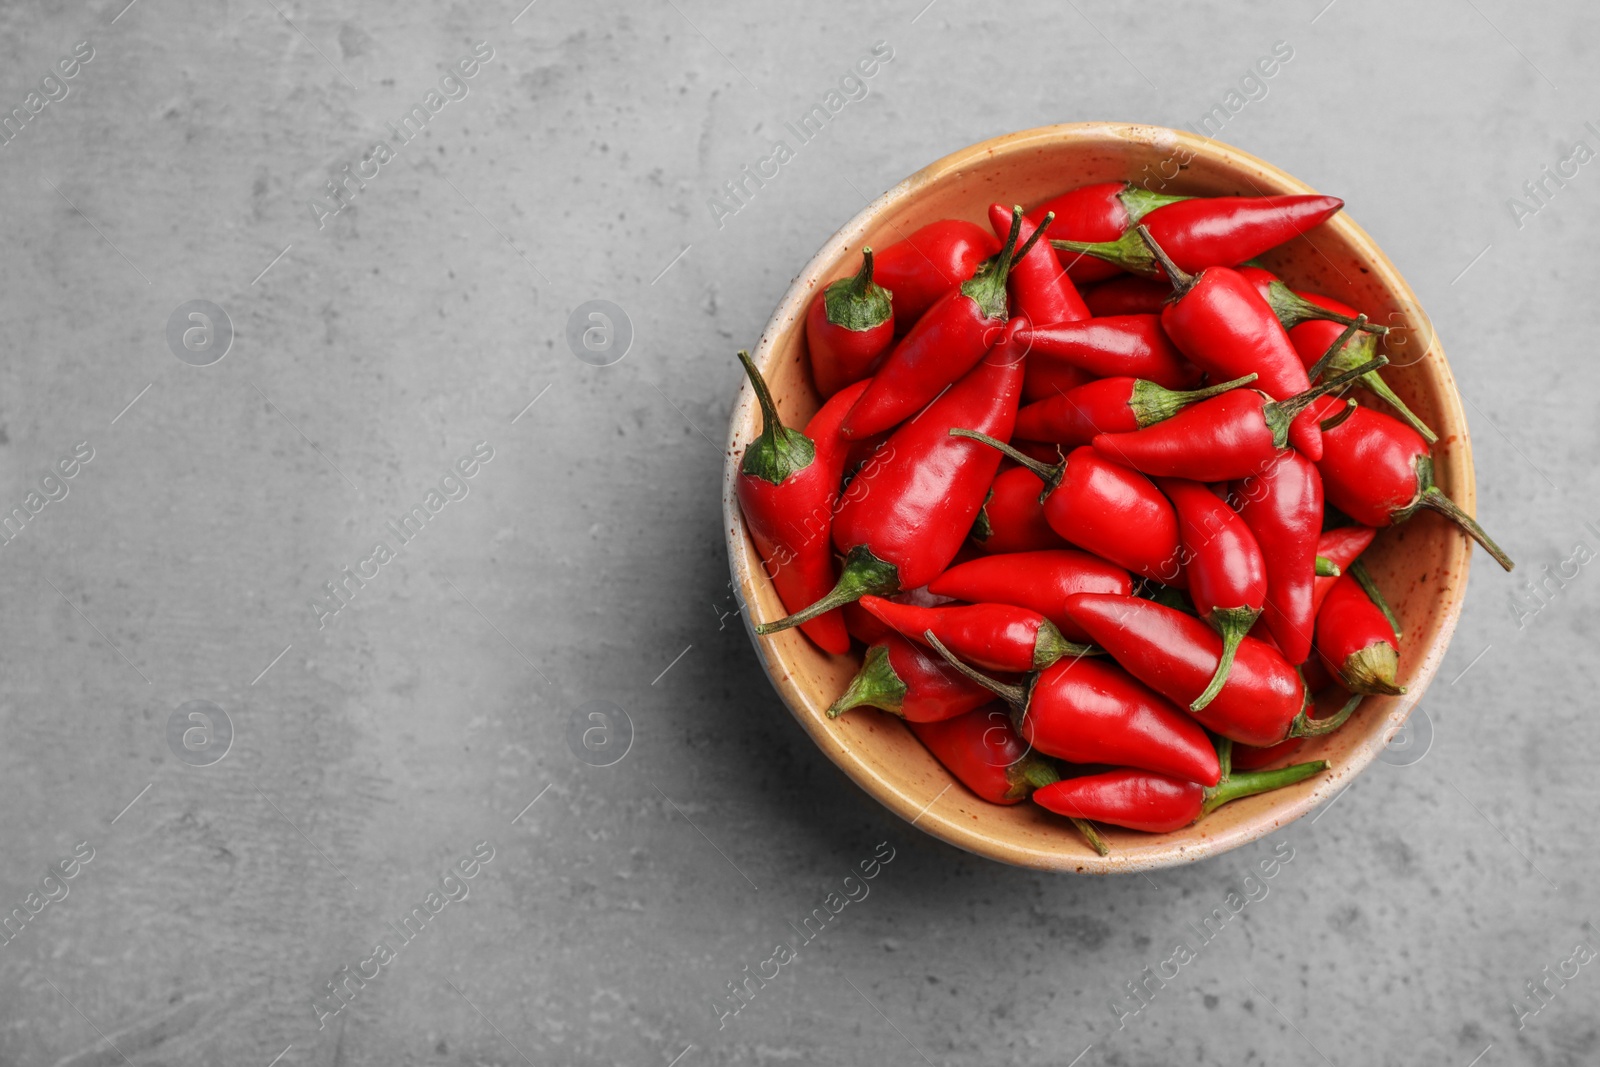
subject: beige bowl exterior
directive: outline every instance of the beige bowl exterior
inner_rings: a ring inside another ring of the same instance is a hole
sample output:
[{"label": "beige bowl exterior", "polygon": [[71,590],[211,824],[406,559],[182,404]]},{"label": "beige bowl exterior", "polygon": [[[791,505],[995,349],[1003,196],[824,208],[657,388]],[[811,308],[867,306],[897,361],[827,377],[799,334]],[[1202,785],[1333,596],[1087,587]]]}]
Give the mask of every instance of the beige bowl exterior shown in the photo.
[{"label": "beige bowl exterior", "polygon": [[[1098,874],[1132,872],[1192,862],[1239,847],[1301,817],[1340,792],[1376,757],[1432,681],[1454,630],[1466,590],[1471,543],[1440,517],[1425,512],[1403,526],[1383,531],[1365,559],[1397,613],[1404,632],[1400,677],[1409,692],[1399,698],[1370,698],[1339,733],[1304,744],[1294,759],[1326,758],[1330,770],[1302,784],[1230,804],[1183,831],[1158,836],[1106,828],[1111,855],[1101,858],[1083,843],[1068,822],[1029,803],[1000,807],[979,799],[954,780],[896,718],[860,708],[830,722],[824,713],[860,665],[857,655],[828,657],[795,630],[751,640],[779,696],[817,745],[863,789],[911,824],[959,848],[1006,863],[1047,870]],[[1193,194],[1295,194],[1315,191],[1292,176],[1242,151],[1180,131],[1150,126],[1086,123],[1037,128],[996,138],[946,156],[893,187],[837,232],[799,273],[774,313],[752,355],[769,382],[786,425],[802,426],[820,403],[810,382],[804,334],[805,312],[815,291],[856,269],[862,246],[881,248],[940,218],[964,218],[985,226],[990,202],[1031,205],[1085,183],[1130,178],[1158,191]],[[1400,396],[1441,435],[1435,451],[1437,484],[1471,513],[1476,506],[1467,426],[1449,367],[1412,290],[1369,236],[1342,212],[1328,223],[1263,258],[1293,286],[1334,295],[1393,328],[1386,377]],[[745,528],[734,493],[740,458],[759,427],[759,409],[746,382],[732,411],[725,472],[724,519],[732,576],[748,626],[785,614]]]}]

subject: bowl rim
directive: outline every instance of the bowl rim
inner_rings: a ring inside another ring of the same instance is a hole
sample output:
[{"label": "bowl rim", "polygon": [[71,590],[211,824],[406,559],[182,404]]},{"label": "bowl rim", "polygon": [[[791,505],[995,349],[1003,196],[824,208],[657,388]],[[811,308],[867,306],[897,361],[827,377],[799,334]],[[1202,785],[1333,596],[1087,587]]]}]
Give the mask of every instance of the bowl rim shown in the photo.
[{"label": "bowl rim", "polygon": [[[756,635],[750,615],[753,551],[735,493],[742,455],[741,431],[756,406],[753,390],[743,375],[731,413],[724,460],[723,525],[731,575],[742,622],[771,685],[813,742],[864,791],[906,822],[960,849],[1010,865],[1049,871],[1097,874],[1136,873],[1199,861],[1244,846],[1306,815],[1342,792],[1376,757],[1413,710],[1438,672],[1464,607],[1473,543],[1464,537],[1450,539],[1450,569],[1459,576],[1440,613],[1437,636],[1412,669],[1407,694],[1394,700],[1380,730],[1367,729],[1374,741],[1354,747],[1328,771],[1282,793],[1271,808],[1193,842],[1159,844],[1170,835],[1150,835],[1153,845],[1102,857],[1087,849],[1058,851],[1001,841],[981,831],[982,821],[939,813],[934,806],[957,781],[926,803],[874,770],[840,734],[830,731],[823,711],[796,685],[775,642]],[[752,350],[752,360],[766,373],[776,340],[801,324],[818,283],[879,219],[909,205],[920,191],[955,172],[994,163],[994,158],[1061,142],[1119,140],[1138,146],[1184,149],[1240,174],[1261,173],[1282,193],[1316,193],[1311,186],[1256,156],[1220,141],[1161,126],[1110,122],[1080,122],[1037,127],[986,139],[941,157],[881,193],[832,235],[792,279]],[[1456,428],[1451,450],[1439,461],[1457,501],[1470,515],[1477,512],[1470,438],[1459,392],[1436,332],[1429,326],[1425,351],[1414,363],[1433,357],[1441,395],[1440,423]],[[1322,225],[1341,231],[1381,283],[1426,321],[1426,315],[1408,283],[1374,240],[1343,211]]]}]

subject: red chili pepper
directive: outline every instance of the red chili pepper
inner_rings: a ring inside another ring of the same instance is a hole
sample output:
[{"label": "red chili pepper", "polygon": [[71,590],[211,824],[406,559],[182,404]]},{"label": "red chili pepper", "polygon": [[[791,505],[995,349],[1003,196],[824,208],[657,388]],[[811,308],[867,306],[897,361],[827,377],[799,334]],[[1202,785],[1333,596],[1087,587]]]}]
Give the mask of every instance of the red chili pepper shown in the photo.
[{"label": "red chili pepper", "polygon": [[[1052,323],[1088,319],[1089,312],[1075,286],[1052,249],[1040,241],[1018,257],[1007,281],[1014,314],[1035,323]],[[992,204],[989,210],[990,223],[998,237],[1007,233],[1013,216],[1001,204]],[[1054,216],[1047,213],[1037,222],[1024,219],[1018,240],[1027,242],[1050,226]]]},{"label": "red chili pepper", "polygon": [[1129,433],[1096,435],[1093,447],[1104,455],[1148,475],[1186,478],[1203,482],[1219,482],[1245,478],[1267,467],[1286,447],[1291,428],[1320,396],[1350,383],[1370,367],[1384,365],[1386,358],[1378,355],[1371,363],[1328,379],[1298,395],[1277,402],[1259,390],[1235,388],[1187,408],[1165,420]]},{"label": "red chili pepper", "polygon": [[1018,673],[1040,670],[1068,654],[1082,654],[1084,649],[1067,641],[1053,624],[1041,614],[1026,608],[1002,604],[955,605],[929,608],[895,602],[867,595],[860,600],[861,606],[904,636],[925,644],[924,635],[931,631],[964,661],[992,670]]},{"label": "red chili pepper", "polygon": [[1045,483],[1044,511],[1050,526],[1067,541],[1127,569],[1163,583],[1184,589],[1186,582],[1179,558],[1179,538],[1176,514],[1168,499],[1144,476],[1085,447],[1075,449],[1056,465],[1043,464],[993,437],[963,429],[951,429],[951,434],[983,442],[1035,472]]},{"label": "red chili pepper", "polygon": [[1029,349],[1030,376],[1036,364],[1074,366],[1096,377],[1128,376],[1146,379],[1169,389],[1190,389],[1201,382],[1201,370],[1186,360],[1166,337],[1157,314],[1113,316],[1031,326],[1020,336]]},{"label": "red chili pepper", "polygon": [[1233,775],[1212,788],[1158,773],[1126,769],[1062,780],[1035,790],[1033,799],[1047,810],[1072,818],[1099,822],[1152,833],[1164,833],[1183,829],[1228,802],[1300,782],[1328,768],[1327,761],[1317,760],[1277,770],[1247,772]]},{"label": "red chili pepper", "polygon": [[1000,243],[983,227],[965,220],[947,219],[931,223],[913,232],[910,236],[883,249],[878,255],[875,269],[877,281],[891,292],[898,330],[907,330],[939,299],[971,277],[982,262],[1000,252]]},{"label": "red chili pepper", "polygon": [[[1125,181],[1090,184],[1071,191],[1046,202],[1028,213],[1029,219],[1037,223],[1047,213],[1053,212],[1057,220],[1053,229],[1057,236],[1079,242],[1113,242],[1144,216],[1161,207],[1188,198],[1154,193],[1147,189]],[[1108,262],[1073,252],[1060,252],[1060,261],[1068,270],[1075,282],[1082,284],[1115,276],[1121,269]]]},{"label": "red chili pepper", "polygon": [[998,340],[1007,321],[1006,281],[1015,257],[1025,256],[1039,233],[1018,249],[1017,238],[1022,223],[1020,211],[1016,212],[1011,233],[997,258],[982,265],[970,280],[945,295],[886,356],[869,387],[846,418],[843,431],[846,437],[868,436],[890,428],[916,414],[948,386],[982,360],[990,345]]},{"label": "red chili pepper", "polygon": [[[1273,273],[1259,266],[1242,265],[1235,268],[1240,275],[1251,284],[1267,303],[1284,329],[1290,332],[1302,324],[1319,321],[1342,326],[1355,324],[1360,313],[1329,298],[1297,293]],[[1339,331],[1334,329],[1306,365],[1310,366],[1320,358]],[[1362,323],[1362,332],[1370,336],[1387,333],[1387,328],[1381,325]]]},{"label": "red chili pepper", "polygon": [[1050,528],[1040,502],[1045,483],[1036,475],[1022,467],[1013,467],[1001,472],[996,478],[972,528],[971,540],[988,553],[1012,553],[1066,547],[1063,539]]},{"label": "red chili pepper", "polygon": [[928,592],[969,602],[1011,604],[1036,611],[1049,619],[1068,640],[1087,641],[1089,636],[1071,620],[1065,606],[1066,598],[1080,592],[1103,592],[1130,596],[1133,582],[1126,570],[1091,554],[1069,549],[991,555],[955,565],[927,585]]},{"label": "red chili pepper", "polygon": [[1273,746],[1259,747],[1235,744],[1232,749],[1232,767],[1237,770],[1253,770],[1265,767],[1295,752],[1305,744],[1305,738],[1291,738]]},{"label": "red chili pepper", "polygon": [[[1101,594],[1078,594],[1068,600],[1068,609],[1079,625],[1129,673],[1180,705],[1189,706],[1206,688],[1221,660],[1222,638],[1202,621],[1181,611],[1142,599]],[[1195,717],[1210,730],[1236,742],[1258,746],[1273,745],[1289,736],[1309,736],[1330,731],[1343,723],[1344,718],[1309,721],[1310,696],[1294,666],[1263,643],[1247,636],[1240,642],[1231,672],[1217,696]]]},{"label": "red chili pepper", "polygon": [[1082,296],[1093,317],[1102,317],[1141,314],[1159,314],[1171,292],[1171,286],[1165,279],[1157,280],[1125,275],[1092,286],[1082,291]]},{"label": "red chili pepper", "polygon": [[1260,546],[1244,520],[1202,483],[1180,479],[1162,479],[1156,482],[1174,504],[1178,515],[1190,595],[1203,620],[1216,630],[1224,642],[1217,670],[1205,689],[1189,707],[1191,711],[1201,711],[1215,698],[1227,680],[1240,643],[1263,610],[1268,587],[1266,566]]},{"label": "red chili pepper", "polygon": [[[1253,371],[1259,374],[1258,388],[1278,402],[1306,392],[1312,382],[1287,334],[1270,307],[1248,280],[1227,266],[1207,267],[1192,275],[1173,265],[1167,272],[1174,285],[1174,294],[1160,315],[1163,328],[1180,351],[1215,379],[1232,379]],[[1289,429],[1288,441],[1314,461],[1321,456],[1320,436],[1316,422],[1302,412]],[[1167,250],[1143,226],[1135,234],[1149,241],[1151,254],[1166,262]]]},{"label": "red chili pepper", "polygon": [[954,669],[1007,701],[1013,709],[1013,721],[1023,739],[1043,754],[1082,764],[1110,764],[1150,770],[1209,785],[1217,784],[1221,771],[1217,753],[1204,729],[1190,716],[1113,664],[1081,657],[1060,660],[1030,678],[1026,685],[1011,685],[971,670],[930,634],[926,636]]},{"label": "red chili pepper", "polygon": [[1308,690],[1314,694],[1318,694],[1332,686],[1336,685],[1336,681],[1321,662],[1317,656],[1312,655],[1300,665],[1302,676],[1305,680]]},{"label": "red chili pepper", "polygon": [[1376,604],[1354,575],[1346,574],[1336,580],[1316,618],[1316,648],[1319,656],[1343,686],[1353,692],[1371,695],[1400,695],[1406,690],[1396,683],[1399,652],[1396,633],[1384,611]]},{"label": "red chili pepper", "polygon": [[1047,761],[1031,753],[1015,732],[1006,711],[996,703],[956,717],[936,722],[908,723],[913,733],[958,780],[981,799],[998,804],[1014,804],[1026,798],[1034,787],[1057,780],[1058,774]]},{"label": "red chili pepper", "polygon": [[936,722],[964,714],[993,701],[992,695],[986,688],[970,680],[941,659],[894,632],[868,648],[862,667],[841,696],[827,711],[829,718],[836,718],[852,708],[867,706],[879,708],[911,722]]},{"label": "red chili pepper", "polygon": [[846,386],[869,376],[878,360],[893,342],[894,320],[890,292],[873,281],[873,254],[871,248],[863,248],[863,265],[856,275],[834,281],[813,299],[806,318],[806,335],[815,386],[824,397],[831,396]]},{"label": "red chili pepper", "polygon": [[1313,601],[1316,563],[1324,514],[1323,485],[1315,465],[1293,451],[1282,453],[1257,473],[1237,484],[1231,497],[1241,517],[1254,534],[1264,556],[1268,582],[1264,622],[1287,660],[1299,664],[1309,656],[1314,632],[1315,609]]},{"label": "red chili pepper", "polygon": [[1174,391],[1150,381],[1132,377],[1104,377],[1053,397],[1045,398],[1020,409],[1015,432],[1023,438],[1074,447],[1089,444],[1101,433],[1127,434],[1171,417],[1189,405],[1250,383],[1255,375],[1195,390]]},{"label": "red chili pepper", "polygon": [[[1318,557],[1327,559],[1342,571],[1348,569],[1372,542],[1377,532],[1374,528],[1357,524],[1334,528],[1323,532],[1318,538],[1316,550]],[[1338,579],[1337,575],[1326,577],[1319,575],[1314,580],[1310,616],[1314,621],[1329,591]],[[1320,487],[1320,475],[1317,482]]]},{"label": "red chili pepper", "polygon": [[1062,361],[1031,354],[1026,365],[1022,395],[1023,403],[1030,403],[1050,396],[1054,396],[1092,381],[1095,375]]},{"label": "red chili pepper", "polygon": [[[807,426],[810,435],[784,426],[764,380],[746,351],[738,352],[762,410],[762,431],[746,448],[736,492],[752,538],[786,610],[808,605],[835,585],[835,573],[829,531],[847,449],[837,430],[844,416],[865,389],[865,383],[848,389],[828,401]],[[849,651],[850,641],[840,614],[832,612],[810,620],[804,631],[821,649],[835,655]]]},{"label": "red chili pepper", "polygon": [[[1292,196],[1191,198],[1157,208],[1141,220],[1180,270],[1193,273],[1216,266],[1233,267],[1307,231],[1334,215],[1343,205],[1343,201],[1332,196],[1296,195]],[[1136,230],[1129,230],[1114,240],[1095,242],[1052,240],[1057,252],[1087,254],[1144,277],[1161,278],[1164,265],[1136,235]]]},{"label": "red chili pepper", "polygon": [[[1479,542],[1505,570],[1510,571],[1515,564],[1480,525],[1434,484],[1433,460],[1425,439],[1401,421],[1359,405],[1349,410],[1349,416],[1326,432],[1327,451],[1319,465],[1329,502],[1357,522],[1378,528],[1406,521],[1422,507],[1438,511]],[[1337,401],[1313,405],[1312,414],[1323,420],[1341,409]]]},{"label": "red chili pepper", "polygon": [[951,428],[981,423],[987,432],[1008,437],[1013,430],[1022,375],[1023,352],[1010,328],[989,355],[913,420],[896,431],[843,492],[832,523],[833,544],[845,558],[838,582],[825,596],[796,614],[755,628],[763,636],[794,626],[867,594],[885,596],[920,587],[943,571],[961,548],[997,470],[1000,457],[991,450],[951,436]]},{"label": "red chili pepper", "polygon": [[[1289,337],[1309,371],[1324,357],[1331,346],[1338,344],[1339,348],[1326,365],[1326,373],[1338,373],[1367,361],[1376,350],[1376,335],[1364,329],[1345,340],[1337,322],[1360,315],[1355,309],[1330,297],[1311,293],[1296,293],[1297,298],[1339,314],[1340,318],[1333,321],[1321,320],[1308,320],[1289,329]],[[1363,376],[1362,384],[1392,408],[1431,445],[1437,440],[1437,435],[1410,409],[1377,372],[1373,371]]]}]

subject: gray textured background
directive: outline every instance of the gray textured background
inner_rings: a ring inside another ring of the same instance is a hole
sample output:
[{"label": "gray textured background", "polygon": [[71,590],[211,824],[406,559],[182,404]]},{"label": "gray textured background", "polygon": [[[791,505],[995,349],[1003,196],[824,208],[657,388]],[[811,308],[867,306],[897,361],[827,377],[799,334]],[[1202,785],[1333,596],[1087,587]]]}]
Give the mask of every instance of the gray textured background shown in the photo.
[{"label": "gray textured background", "polygon": [[[0,914],[22,906],[52,865],[86,841],[94,856],[0,953],[0,1064],[286,1064],[1097,1064],[1202,1063],[1593,1064],[1600,1056],[1600,965],[1587,965],[1519,1028],[1513,1004],[1595,934],[1595,576],[1587,567],[1519,616],[1516,592],[1596,535],[1595,274],[1600,163],[1588,165],[1519,225],[1507,201],[1581,140],[1600,150],[1595,12],[1584,5],[1348,0],[1249,5],[975,4],[967,0],[761,5],[693,1],[492,3],[94,0],[0,9],[0,111],[20,106],[49,67],[85,39],[95,56],[0,155],[0,511],[23,505],[51,464],[86,440],[95,456],[0,554]],[[1279,39],[1295,55],[1220,135],[1338,195],[1409,276],[1442,334],[1469,406],[1483,519],[1523,565],[1513,580],[1478,558],[1462,627],[1423,710],[1435,735],[1424,760],[1376,765],[1316,820],[1199,867],[1109,882],[997,868],[922,837],[872,805],[808,745],[761,677],[730,599],[718,518],[721,439],[738,378],[732,350],[752,343],[794,269],[870,196],[948,150],[1012,129],[1095,117],[1187,125],[1221,100]],[[881,39],[895,58],[753,201],[719,227],[705,202]],[[470,487],[320,631],[310,602],[480,440],[495,450]],[[322,230],[308,204],[480,40],[495,58]],[[720,1031],[712,1004],[883,840],[895,853],[871,889]],[[483,840],[495,859],[322,1030],[312,1001]],[[1294,851],[1269,888],[1121,1027],[1110,1006],[1282,842]],[[568,312],[591,298],[622,306],[637,334],[625,360],[601,369],[578,361],[564,341]],[[193,298],[221,304],[237,331],[225,360],[193,368],[168,351],[167,317]],[[192,699],[219,704],[237,731],[225,760],[194,768],[168,749],[167,720]],[[627,710],[632,750],[609,769],[575,759],[567,733],[591,700]]]}]

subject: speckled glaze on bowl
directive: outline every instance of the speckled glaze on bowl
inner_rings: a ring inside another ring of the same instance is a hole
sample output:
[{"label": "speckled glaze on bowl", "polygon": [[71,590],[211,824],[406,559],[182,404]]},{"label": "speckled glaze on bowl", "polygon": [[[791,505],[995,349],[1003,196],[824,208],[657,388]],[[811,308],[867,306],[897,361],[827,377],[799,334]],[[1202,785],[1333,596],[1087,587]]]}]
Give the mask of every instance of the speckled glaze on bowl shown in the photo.
[{"label": "speckled glaze on bowl", "polygon": [[[828,657],[795,630],[751,640],[779,696],[818,746],[862,788],[909,823],[957,847],[1013,865],[1086,874],[1132,872],[1196,861],[1249,843],[1306,814],[1344,788],[1378,754],[1432,681],[1455,627],[1466,589],[1471,543],[1442,518],[1424,511],[1406,525],[1383,531],[1365,559],[1403,624],[1400,680],[1409,690],[1402,698],[1370,698],[1340,732],[1305,744],[1294,759],[1328,759],[1330,770],[1296,786],[1230,804],[1183,831],[1158,836],[1105,828],[1112,853],[1101,858],[1085,845],[1067,822],[1029,803],[1000,807],[980,800],[955,781],[893,716],[862,708],[831,722],[824,713],[859,666],[857,655]],[[802,425],[819,406],[808,370],[804,336],[805,309],[817,289],[854,271],[862,246],[885,247],[933,220],[958,216],[985,225],[990,202],[1033,204],[1084,183],[1120,179],[1141,180],[1158,191],[1198,194],[1289,194],[1315,191],[1284,172],[1235,148],[1162,127],[1086,123],[1045,127],[995,138],[947,156],[897,184],[837,232],[801,270],[773,314],[752,355],[769,382],[786,425]],[[1295,287],[1332,294],[1393,328],[1384,348],[1392,363],[1384,373],[1396,392],[1441,435],[1435,450],[1437,483],[1471,513],[1476,505],[1467,427],[1446,358],[1409,286],[1374,242],[1343,212],[1328,223],[1262,258]],[[724,518],[731,572],[747,624],[785,614],[744,527],[734,491],[742,450],[759,429],[759,411],[748,383],[742,385],[732,413],[725,471]]]}]

